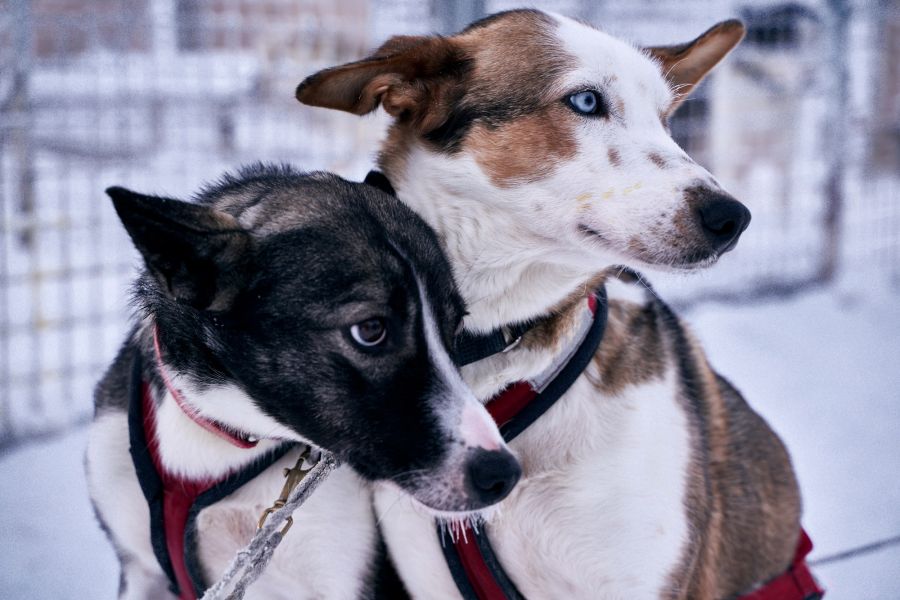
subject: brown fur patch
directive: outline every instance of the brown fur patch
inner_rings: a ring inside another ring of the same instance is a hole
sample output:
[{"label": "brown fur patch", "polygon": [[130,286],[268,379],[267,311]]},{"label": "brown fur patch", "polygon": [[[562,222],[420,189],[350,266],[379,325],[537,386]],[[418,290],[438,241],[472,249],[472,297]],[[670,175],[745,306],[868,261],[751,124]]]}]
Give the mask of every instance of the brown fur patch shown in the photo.
[{"label": "brown fur patch", "polygon": [[665,169],[670,166],[667,160],[663,156],[656,152],[647,152],[647,158],[654,164],[661,169]]},{"label": "brown fur patch", "polygon": [[407,128],[393,127],[388,129],[387,135],[377,159],[378,168],[390,178],[394,178],[405,172],[407,168],[407,158],[417,136],[413,131]]},{"label": "brown fur patch", "polygon": [[699,344],[672,313],[665,309],[665,331],[678,358],[680,377],[684,382],[680,400],[689,418],[693,458],[688,468],[687,492],[684,502],[690,530],[687,552],[670,578],[668,598],[709,600],[737,596],[784,572],[792,559],[799,530],[800,498],[789,458],[779,439],[730,384],[711,369]]},{"label": "brown fur patch", "polygon": [[520,344],[522,348],[531,350],[548,349],[556,349],[561,343],[565,336],[575,325],[581,311],[581,305],[593,291],[599,287],[605,277],[604,275],[599,275],[579,287],[549,311],[549,316],[541,321],[524,335]]},{"label": "brown fur patch", "polygon": [[[381,168],[391,179],[403,172],[410,148],[421,141],[438,150],[452,153],[462,150],[471,152],[482,169],[497,187],[534,181],[551,173],[557,162],[572,157],[577,151],[574,133],[566,125],[568,115],[558,98],[546,96],[554,80],[574,60],[562,50],[552,32],[555,22],[541,12],[524,10],[498,14],[476,23],[459,34],[432,46],[437,50],[443,48],[444,55],[464,62],[439,77],[428,75],[405,81],[400,88],[383,95],[385,109],[397,118],[391,126],[378,159]],[[384,45],[375,55],[386,57],[423,46],[422,38],[398,37]],[[403,60],[417,60],[414,53]]]},{"label": "brown fur patch", "polygon": [[390,39],[371,56],[362,60],[321,71],[305,79],[296,89],[296,97],[305,104],[343,110],[357,114],[364,114],[376,109],[380,104],[399,121],[426,131],[439,125],[447,118],[449,109],[458,96],[458,88],[467,65],[467,59],[457,44],[450,39],[437,36],[395,36]]},{"label": "brown fur patch", "polygon": [[575,157],[577,146],[572,125],[564,118],[566,109],[558,104],[503,124],[495,128],[479,125],[472,130],[465,143],[465,149],[472,153],[479,165],[496,187],[508,187],[512,185],[532,182],[548,175],[563,161]]},{"label": "brown fur patch", "polygon": [[608,150],[608,157],[609,161],[612,166],[616,167],[620,166],[622,162],[621,157],[619,151],[615,148],[610,147]]},{"label": "brown fur patch", "polygon": [[[448,39],[465,56],[466,66],[454,92],[442,96],[452,100],[452,104],[444,107],[448,116],[440,124],[424,135],[425,140],[442,151],[453,152],[467,149],[468,138],[477,130],[481,132],[474,144],[479,145],[478,153],[491,170],[489,175],[499,180],[524,177],[528,179],[546,174],[547,170],[539,159],[540,152],[550,150],[553,156],[568,156],[573,150],[563,148],[571,138],[559,122],[551,123],[547,120],[563,121],[560,98],[552,94],[555,82],[574,62],[554,35],[555,21],[543,13],[525,10],[502,13],[481,22]],[[499,142],[508,151],[516,151],[514,175],[499,172],[495,161],[485,156],[493,153],[483,145],[487,131],[504,139]],[[523,160],[535,160],[541,172],[533,172],[523,164]],[[510,131],[522,133],[525,137],[514,145]],[[537,134],[542,128],[546,139],[541,139]],[[522,122],[506,129],[514,121]]]},{"label": "brown fur patch", "polygon": [[617,395],[627,387],[640,384],[662,376],[669,361],[652,305],[642,305],[630,302],[613,300],[609,305],[609,316],[603,339],[594,360],[599,372],[599,377],[593,377],[586,371],[586,375],[600,392],[606,395]]},{"label": "brown fur patch", "polygon": [[743,24],[736,20],[729,20],[717,24],[692,41],[684,44],[662,47],[647,48],[648,53],[659,62],[663,74],[669,82],[676,94],[675,99],[669,109],[668,114],[674,111],[717,63],[721,60],[743,39],[745,32]]}]

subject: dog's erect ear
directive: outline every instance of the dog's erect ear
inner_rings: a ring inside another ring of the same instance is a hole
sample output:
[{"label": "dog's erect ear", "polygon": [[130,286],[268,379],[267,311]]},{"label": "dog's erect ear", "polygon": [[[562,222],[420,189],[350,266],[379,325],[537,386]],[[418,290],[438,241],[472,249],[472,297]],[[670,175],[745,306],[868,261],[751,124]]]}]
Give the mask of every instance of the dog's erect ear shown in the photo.
[{"label": "dog's erect ear", "polygon": [[726,56],[745,36],[745,26],[739,20],[727,20],[714,26],[692,41],[681,45],[646,48],[650,55],[661,63],[662,71],[676,92],[676,98],[668,112],[673,112],[712,68]]},{"label": "dog's erect ear", "polygon": [[246,283],[248,272],[247,266],[251,237],[232,216],[209,207],[165,198],[142,195],[120,187],[111,187],[105,191],[112,199],[115,209],[136,247],[142,254],[148,269],[168,294],[177,301],[199,309],[224,310]]},{"label": "dog's erect ear", "polygon": [[308,77],[297,87],[296,96],[299,101],[308,105],[335,109],[361,115],[371,112],[381,104],[390,115],[413,124],[422,131],[429,131],[441,125],[447,118],[456,94],[460,93],[459,80],[466,64],[462,51],[454,40],[438,36],[396,36],[391,38],[371,56],[359,61],[323,70]]}]

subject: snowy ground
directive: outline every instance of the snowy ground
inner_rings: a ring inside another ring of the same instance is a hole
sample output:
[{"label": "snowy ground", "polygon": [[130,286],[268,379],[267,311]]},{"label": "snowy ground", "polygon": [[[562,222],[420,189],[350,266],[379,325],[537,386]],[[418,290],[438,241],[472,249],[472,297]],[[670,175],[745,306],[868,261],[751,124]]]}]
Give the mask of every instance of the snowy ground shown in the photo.
[{"label": "snowy ground", "polygon": [[[704,306],[687,313],[719,371],[728,376],[786,440],[800,477],[806,504],[805,526],[816,544],[813,558],[900,533],[900,311],[900,294],[847,286],[810,293],[796,299],[747,307]],[[4,548],[0,555],[0,595],[6,598],[74,599],[114,597],[118,576],[113,554],[93,519],[86,495],[81,463],[86,432],[78,430],[56,439],[24,447],[0,457],[0,536]],[[900,597],[900,546],[815,570],[829,591],[828,600],[895,600]]]}]

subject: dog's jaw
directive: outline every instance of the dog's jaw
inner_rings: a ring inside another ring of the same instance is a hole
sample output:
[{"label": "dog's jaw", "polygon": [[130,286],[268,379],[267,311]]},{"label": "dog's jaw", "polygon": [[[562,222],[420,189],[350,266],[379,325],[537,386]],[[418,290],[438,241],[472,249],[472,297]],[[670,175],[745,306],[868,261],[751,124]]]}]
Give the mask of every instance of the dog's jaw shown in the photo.
[{"label": "dog's jaw", "polygon": [[156,418],[160,458],[165,469],[174,475],[193,480],[217,480],[242,467],[270,451],[284,441],[308,443],[295,432],[279,423],[258,409],[252,399],[235,385],[222,385],[201,389],[192,385],[181,377],[178,387],[192,405],[206,417],[235,426],[239,423],[255,432],[261,432],[258,444],[252,448],[240,448],[204,429],[188,416],[177,404],[170,391],[165,390],[156,401]]},{"label": "dog's jaw", "polygon": [[459,290],[467,305],[466,328],[473,331],[488,331],[498,326],[543,314],[547,309],[560,303],[580,284],[586,283],[596,271],[587,265],[578,265],[578,253],[575,247],[559,247],[553,240],[510,218],[509,214],[483,198],[495,196],[497,191],[470,158],[442,156],[421,147],[412,147],[404,162],[405,170],[387,173],[402,200],[411,206],[436,230],[450,261]]}]

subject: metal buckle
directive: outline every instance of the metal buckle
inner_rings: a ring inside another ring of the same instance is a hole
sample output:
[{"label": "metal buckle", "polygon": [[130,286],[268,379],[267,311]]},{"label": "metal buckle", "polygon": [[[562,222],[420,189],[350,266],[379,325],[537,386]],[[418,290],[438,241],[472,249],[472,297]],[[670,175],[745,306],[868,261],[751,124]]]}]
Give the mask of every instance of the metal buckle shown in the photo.
[{"label": "metal buckle", "polygon": [[500,353],[506,353],[512,350],[518,346],[522,339],[523,335],[517,337],[511,341],[509,341],[509,328],[505,327],[502,330],[506,347]]},{"label": "metal buckle", "polygon": [[[279,496],[271,507],[264,510],[260,517],[258,524],[258,529],[262,528],[269,515],[282,508],[286,503],[291,493],[312,469],[316,463],[311,464],[307,469],[303,467],[304,463],[311,455],[311,447],[307,446],[305,450],[301,453],[294,467],[292,468],[284,468],[283,473],[286,480]],[[293,522],[292,516],[287,516],[285,524],[281,531],[281,535],[284,536],[292,526]]]}]

